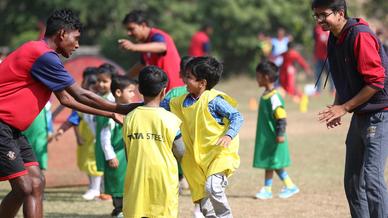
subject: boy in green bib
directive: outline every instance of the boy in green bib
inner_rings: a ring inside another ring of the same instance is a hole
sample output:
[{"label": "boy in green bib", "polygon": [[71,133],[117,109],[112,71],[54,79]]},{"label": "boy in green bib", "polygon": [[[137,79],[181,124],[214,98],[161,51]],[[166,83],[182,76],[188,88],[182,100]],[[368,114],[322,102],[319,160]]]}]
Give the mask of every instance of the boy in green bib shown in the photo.
[{"label": "boy in green bib", "polygon": [[279,75],[278,68],[274,63],[267,61],[260,62],[256,69],[256,77],[259,87],[264,87],[265,90],[260,100],[259,111],[256,134],[256,138],[254,154],[253,167],[265,169],[265,178],[264,187],[254,196],[259,199],[268,199],[272,198],[272,180],[274,170],[278,174],[279,178],[283,181],[285,186],[279,194],[279,198],[287,198],[299,192],[299,190],[293,183],[284,168],[290,165],[290,158],[287,138],[285,133],[286,127],[286,113],[284,109],[284,100],[275,88],[274,84]]},{"label": "boy in green bib", "polygon": [[[113,119],[109,119],[106,125],[102,126],[100,134],[100,139],[101,147],[105,157],[104,172],[105,193],[111,195],[114,208],[111,214],[114,217],[122,217],[124,182],[127,163],[125,152],[124,143],[122,135],[122,125],[116,123]],[[114,76],[111,81],[111,92],[115,99],[116,103],[125,104],[131,103],[135,95],[135,91],[137,87],[137,83],[125,76]]]}]

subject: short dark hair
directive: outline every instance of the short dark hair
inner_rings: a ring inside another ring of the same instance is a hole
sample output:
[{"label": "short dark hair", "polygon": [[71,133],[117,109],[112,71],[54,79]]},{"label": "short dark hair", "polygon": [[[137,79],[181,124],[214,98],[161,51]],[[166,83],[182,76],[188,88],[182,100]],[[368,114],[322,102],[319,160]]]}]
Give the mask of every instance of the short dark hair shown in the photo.
[{"label": "short dark hair", "polygon": [[115,93],[118,89],[122,91],[127,87],[130,85],[137,85],[137,81],[136,80],[132,80],[130,79],[126,76],[119,75],[114,77],[113,76],[110,89],[112,94],[115,96]]},{"label": "short dark hair", "polygon": [[345,0],[312,0],[311,9],[320,8],[328,8],[335,12],[342,10],[344,10],[345,18],[348,18],[347,9],[347,5]]},{"label": "short dark hair", "polygon": [[162,69],[155,66],[148,66],[143,68],[140,72],[138,80],[139,80],[139,91],[143,96],[148,97],[156,97],[162,90],[164,88],[167,86],[168,79],[166,74]]},{"label": "short dark hair", "polygon": [[222,75],[223,71],[223,64],[213,57],[209,56],[205,56],[201,57],[196,57],[187,64],[187,69],[189,69],[194,77],[198,80],[206,80],[207,82],[206,90],[209,90],[213,88],[219,81]]},{"label": "short dark hair", "polygon": [[148,18],[145,12],[141,10],[133,10],[125,16],[122,22],[123,25],[127,25],[129,23],[133,23],[140,24],[145,23],[148,27]]},{"label": "short dark hair", "polygon": [[194,57],[192,56],[183,56],[182,58],[181,56],[180,67],[180,76],[183,78],[186,73],[187,66],[190,61],[194,59]]},{"label": "short dark hair", "polygon": [[48,37],[55,35],[58,31],[62,29],[67,30],[77,30],[81,31],[82,29],[82,25],[79,19],[79,18],[72,10],[68,9],[58,9],[60,10],[56,10],[51,14],[46,23],[46,27],[45,36]]},{"label": "short dark hair", "polygon": [[83,80],[83,84],[85,84],[87,88],[88,87],[97,83],[97,76],[96,78],[97,72],[97,68],[95,67],[87,67],[83,72],[83,76],[82,74]]},{"label": "short dark hair", "polygon": [[272,62],[267,60],[266,60],[259,63],[256,68],[256,73],[258,74],[267,75],[270,79],[271,82],[274,82],[278,79],[279,75],[279,70],[277,66]]},{"label": "short dark hair", "polygon": [[105,74],[109,75],[112,79],[117,75],[118,75],[117,69],[111,64],[107,63],[105,63],[101,65],[97,68],[97,74]]}]

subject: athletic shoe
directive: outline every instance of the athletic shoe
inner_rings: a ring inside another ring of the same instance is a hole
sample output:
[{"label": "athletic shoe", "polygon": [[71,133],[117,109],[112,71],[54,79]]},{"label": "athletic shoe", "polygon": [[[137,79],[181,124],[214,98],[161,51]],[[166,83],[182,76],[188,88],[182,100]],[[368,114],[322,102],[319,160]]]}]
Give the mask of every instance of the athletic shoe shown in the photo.
[{"label": "athletic shoe", "polygon": [[272,192],[269,191],[268,192],[264,186],[258,193],[256,193],[255,197],[258,199],[266,200],[267,199],[271,199],[273,197]]},{"label": "athletic shoe", "polygon": [[83,199],[88,200],[92,200],[99,196],[100,194],[100,192],[96,190],[90,189],[86,192],[84,192],[86,193],[82,195]]},{"label": "athletic shoe", "polygon": [[282,189],[279,194],[278,194],[280,198],[284,198],[282,199],[288,198],[296,194],[300,191],[298,187],[296,186],[294,186],[290,188],[285,187],[283,188]]}]

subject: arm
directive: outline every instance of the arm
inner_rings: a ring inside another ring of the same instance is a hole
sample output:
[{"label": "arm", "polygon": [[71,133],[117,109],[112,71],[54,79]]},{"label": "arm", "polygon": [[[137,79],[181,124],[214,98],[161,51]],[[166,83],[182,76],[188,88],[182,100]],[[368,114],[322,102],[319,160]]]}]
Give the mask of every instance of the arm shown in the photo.
[{"label": "arm", "polygon": [[115,115],[111,112],[116,112],[125,115],[129,112],[134,109],[143,103],[136,103],[124,105],[114,103],[106,100],[90,91],[83,89],[76,84],[74,84],[60,91],[56,91],[55,94],[60,102],[62,104],[73,109],[86,113],[103,116],[111,118],[117,119]]},{"label": "arm", "polygon": [[231,141],[238,133],[243,123],[243,118],[240,112],[239,112],[234,108],[226,101],[221,97],[219,97],[221,96],[217,97],[209,103],[209,108],[211,111],[215,111],[218,115],[229,120],[230,121],[228,129],[226,133],[223,137],[221,137],[217,143],[217,145],[221,145],[225,147],[227,147]]},{"label": "arm", "polygon": [[101,146],[104,153],[105,159],[107,162],[108,160],[108,165],[113,168],[117,168],[119,163],[118,162],[117,158],[112,145],[111,142],[111,123],[108,124],[108,125],[101,130],[100,136]]},{"label": "arm", "polygon": [[180,134],[174,141],[173,144],[172,151],[174,155],[178,162],[181,162],[181,160],[185,152],[185,146],[182,138]]},{"label": "arm", "polygon": [[118,41],[121,47],[127,50],[135,52],[144,52],[159,53],[163,53],[167,51],[167,47],[166,43],[162,42],[158,42],[138,43],[134,43],[129,40],[125,39],[119,39]]},{"label": "arm", "polygon": [[287,123],[286,118],[286,112],[283,107],[280,106],[275,109],[274,114],[275,121],[276,127],[276,140],[279,144],[280,143],[284,142],[285,138],[286,127]]},{"label": "arm", "polygon": [[378,52],[379,50],[379,45],[377,40],[370,33],[359,33],[355,39],[354,48],[354,52],[358,65],[357,64],[358,71],[364,79],[365,85],[355,96],[343,104],[339,104],[338,97],[336,97],[335,104],[328,106],[329,107],[319,113],[319,122],[326,122],[327,128],[333,128],[340,124],[340,118],[348,112],[367,102],[371,97],[384,88],[385,72],[381,62],[381,59]]},{"label": "arm", "polygon": [[134,67],[133,65],[129,71],[129,78],[137,78],[140,72],[145,66],[145,65],[141,63],[138,63],[134,65]]},{"label": "arm", "polygon": [[54,136],[57,141],[58,139],[58,137],[63,135],[68,129],[74,126],[74,127],[79,125],[81,117],[80,119],[80,117],[76,111],[72,111],[72,112],[64,123],[62,123],[60,127],[57,130],[57,131]]}]

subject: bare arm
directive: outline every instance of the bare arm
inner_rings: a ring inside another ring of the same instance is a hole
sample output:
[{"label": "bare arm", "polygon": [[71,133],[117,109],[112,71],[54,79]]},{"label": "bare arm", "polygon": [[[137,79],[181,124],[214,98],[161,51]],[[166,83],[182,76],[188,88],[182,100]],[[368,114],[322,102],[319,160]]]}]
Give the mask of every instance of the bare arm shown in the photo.
[{"label": "bare arm", "polygon": [[167,51],[167,47],[166,43],[161,42],[157,42],[139,43],[134,43],[129,40],[125,39],[119,39],[118,41],[121,47],[127,50],[135,52],[145,52],[158,53],[162,53]]},{"label": "bare arm", "polygon": [[124,105],[114,103],[106,100],[90,91],[84,89],[80,87],[76,84],[71,85],[73,86],[68,87],[64,90],[56,92],[55,93],[58,99],[63,105],[82,112],[97,115],[103,116],[115,119],[115,121],[117,117],[111,112],[114,112],[125,115],[129,112],[134,109],[142,103],[136,103]]},{"label": "bare arm", "polygon": [[129,75],[128,75],[130,79],[135,78],[137,78],[140,72],[144,67],[144,65],[140,63],[136,63],[134,66],[133,65],[129,71]]}]

